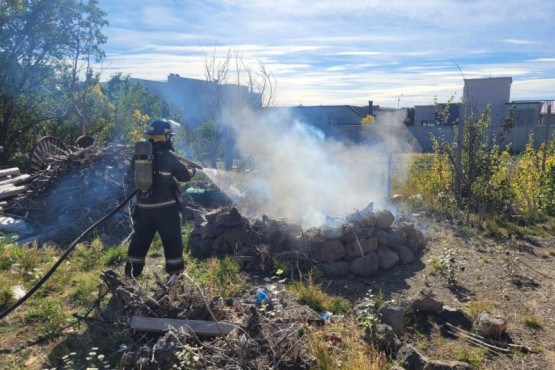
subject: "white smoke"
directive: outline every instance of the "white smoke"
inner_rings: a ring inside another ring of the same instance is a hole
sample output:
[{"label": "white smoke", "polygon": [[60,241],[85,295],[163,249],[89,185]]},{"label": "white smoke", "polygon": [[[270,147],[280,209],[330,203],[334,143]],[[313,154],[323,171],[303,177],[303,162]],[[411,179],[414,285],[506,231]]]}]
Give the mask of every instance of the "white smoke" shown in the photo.
[{"label": "white smoke", "polygon": [[[226,114],[227,122],[234,131],[236,138],[236,147],[242,157],[250,159],[249,172],[239,179],[228,174],[219,172],[214,180],[224,191],[231,193],[230,185],[240,189],[234,193],[244,195],[245,200],[261,199],[256,205],[258,215],[265,214],[274,218],[284,218],[291,222],[296,222],[308,227],[325,224],[327,216],[340,218],[365,207],[373,201],[375,208],[385,208],[388,192],[387,169],[388,152],[391,144],[383,140],[372,147],[361,145],[350,145],[330,139],[326,139],[321,131],[292,118],[287,110],[283,109],[261,115],[255,115],[246,109],[237,114],[237,109],[234,115]],[[252,208],[247,211],[253,212]]]}]

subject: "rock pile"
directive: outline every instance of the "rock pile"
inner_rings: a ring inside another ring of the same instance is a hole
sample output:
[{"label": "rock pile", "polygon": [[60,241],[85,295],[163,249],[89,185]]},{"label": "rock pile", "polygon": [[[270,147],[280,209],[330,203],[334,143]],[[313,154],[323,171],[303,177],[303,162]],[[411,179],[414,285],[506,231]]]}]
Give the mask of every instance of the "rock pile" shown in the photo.
[{"label": "rock pile", "polygon": [[318,266],[325,275],[333,277],[351,273],[358,276],[367,277],[374,275],[381,269],[388,269],[400,263],[411,263],[427,243],[426,237],[411,223],[405,222],[395,223],[394,215],[388,210],[373,211],[371,204],[364,209],[351,214],[341,223],[319,228],[312,228],[304,231],[301,226],[270,218],[265,216],[252,222],[241,215],[236,207],[208,210],[198,207],[188,209],[194,216],[194,227],[190,239],[190,247],[194,256],[203,258],[212,256],[219,257],[232,254],[236,256],[252,269],[270,270],[273,258],[286,262],[295,262],[296,266]]}]

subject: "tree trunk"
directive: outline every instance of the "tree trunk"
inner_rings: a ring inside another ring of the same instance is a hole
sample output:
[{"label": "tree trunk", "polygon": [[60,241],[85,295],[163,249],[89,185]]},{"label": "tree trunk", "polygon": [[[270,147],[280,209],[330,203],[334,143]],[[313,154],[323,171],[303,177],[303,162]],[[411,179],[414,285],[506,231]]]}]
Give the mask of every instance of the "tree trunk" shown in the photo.
[{"label": "tree trunk", "polygon": [[2,117],[2,121],[0,125],[0,146],[4,149],[0,153],[0,163],[5,163],[7,160],[9,151],[7,138],[8,134],[8,129],[10,125],[12,117],[12,105],[8,102],[4,109],[5,109]]}]

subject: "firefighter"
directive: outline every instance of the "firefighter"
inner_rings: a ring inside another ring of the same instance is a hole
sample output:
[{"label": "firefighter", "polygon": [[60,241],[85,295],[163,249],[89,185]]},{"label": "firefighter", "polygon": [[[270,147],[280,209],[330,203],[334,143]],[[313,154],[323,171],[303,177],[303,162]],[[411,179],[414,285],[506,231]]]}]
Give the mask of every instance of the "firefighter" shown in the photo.
[{"label": "firefighter", "polygon": [[[152,144],[151,168],[147,167],[152,178],[150,179],[151,188],[147,190],[137,184],[137,203],[133,214],[134,230],[128,251],[128,256],[125,268],[125,275],[132,277],[140,276],[145,264],[145,258],[155,235],[158,231],[163,245],[165,260],[165,269],[168,274],[178,274],[184,269],[183,248],[181,229],[182,224],[181,213],[181,205],[179,199],[179,183],[189,182],[192,176],[185,164],[179,161],[176,155],[171,141],[172,127],[168,121],[161,119],[151,122],[145,132],[147,141],[139,142],[143,144],[148,143]],[[146,162],[140,160],[140,156],[135,155],[132,162],[132,166],[137,183],[137,173],[145,174],[144,168],[138,169]]]}]

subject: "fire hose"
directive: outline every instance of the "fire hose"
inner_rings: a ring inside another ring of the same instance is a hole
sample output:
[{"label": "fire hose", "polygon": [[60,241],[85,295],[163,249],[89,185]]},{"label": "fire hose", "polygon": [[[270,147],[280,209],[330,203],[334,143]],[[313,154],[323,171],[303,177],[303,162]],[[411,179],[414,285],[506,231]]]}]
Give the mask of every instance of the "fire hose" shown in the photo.
[{"label": "fire hose", "polygon": [[135,189],[127,198],[111,211],[88,228],[77,237],[65,250],[63,254],[43,277],[21,298],[12,305],[0,313],[0,320],[1,320],[21,305],[29,298],[46,282],[59,266],[68,256],[80,240],[85,237],[88,233],[114,214],[132,199],[136,192]]}]

